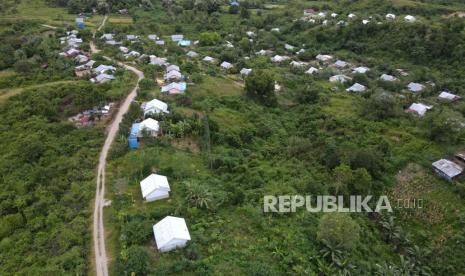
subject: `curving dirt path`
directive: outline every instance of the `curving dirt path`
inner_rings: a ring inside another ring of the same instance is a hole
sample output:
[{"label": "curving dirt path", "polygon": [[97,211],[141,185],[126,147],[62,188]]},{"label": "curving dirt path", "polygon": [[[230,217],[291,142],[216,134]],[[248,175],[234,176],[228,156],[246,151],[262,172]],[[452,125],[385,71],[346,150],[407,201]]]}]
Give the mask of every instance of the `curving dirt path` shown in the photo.
[{"label": "curving dirt path", "polygon": [[[105,193],[105,169],[107,156],[112,143],[117,133],[118,133],[119,125],[129,108],[131,103],[136,97],[139,86],[139,81],[144,78],[143,72],[134,67],[118,62],[118,65],[135,73],[138,77],[138,81],[136,85],[124,100],[120,106],[118,111],[108,130],[108,133],[99,158],[97,177],[95,201],[93,220],[93,236],[94,246],[95,264],[96,276],[108,276],[108,267],[105,243],[105,235],[103,215],[103,209],[105,205],[105,201],[104,197]],[[106,15],[103,21],[99,28],[100,29],[105,23],[107,17]],[[94,46],[94,52],[98,52],[98,49]],[[104,58],[111,60],[108,56]],[[92,41],[90,45],[94,45]]]}]

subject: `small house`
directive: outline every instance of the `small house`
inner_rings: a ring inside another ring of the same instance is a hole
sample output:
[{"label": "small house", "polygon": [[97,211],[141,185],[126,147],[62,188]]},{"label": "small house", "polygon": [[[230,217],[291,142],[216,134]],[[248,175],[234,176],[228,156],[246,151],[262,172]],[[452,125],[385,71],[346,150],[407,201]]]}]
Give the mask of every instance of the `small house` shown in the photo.
[{"label": "small house", "polygon": [[181,34],[173,34],[175,35],[171,35],[171,38],[173,42],[178,42],[182,40],[184,40],[184,36]]},{"label": "small house", "polygon": [[215,59],[209,56],[207,56],[203,58],[203,61],[210,63],[216,62],[215,61]]},{"label": "small house", "polygon": [[425,115],[425,114],[428,110],[432,109],[432,106],[428,106],[421,103],[414,103],[405,111],[407,112],[416,114],[421,117]]},{"label": "small house", "polygon": [[357,83],[354,84],[350,87],[345,90],[348,92],[363,92],[367,89],[366,88],[364,85]]},{"label": "small house", "polygon": [[191,58],[196,58],[200,55],[199,54],[193,51],[188,51],[186,55]]},{"label": "small house", "polygon": [[184,93],[186,89],[187,86],[185,82],[173,82],[169,84],[162,87],[161,90],[162,93],[167,93],[171,95],[180,94]]},{"label": "small house", "polygon": [[185,220],[183,218],[168,216],[153,226],[153,230],[157,248],[161,252],[167,252],[173,250],[177,248],[182,248],[186,246],[187,242],[191,239]]},{"label": "small house", "polygon": [[389,82],[396,81],[397,79],[397,78],[391,75],[386,74],[382,74],[380,77],[380,80]]},{"label": "small house", "polygon": [[114,35],[111,33],[106,33],[102,35],[101,38],[102,39],[106,40],[107,41],[112,40],[114,39]]},{"label": "small house", "polygon": [[159,122],[151,118],[148,118],[146,119],[140,123],[138,135],[138,137],[149,136],[153,137],[158,136],[160,129]]},{"label": "small house", "polygon": [[158,40],[154,42],[156,43],[154,44],[161,46],[165,45],[165,41],[163,40]]},{"label": "small house", "polygon": [[163,66],[167,64],[166,58],[163,58],[157,57],[153,55],[149,56],[150,60],[149,64],[154,65]]},{"label": "small house", "polygon": [[425,86],[419,83],[410,82],[407,87],[409,91],[414,92],[412,93],[416,93],[422,91],[425,87]]},{"label": "small house", "polygon": [[149,40],[154,41],[158,40],[158,36],[154,34],[150,34],[147,36]]},{"label": "small house", "polygon": [[140,182],[140,184],[142,195],[146,202],[152,202],[157,200],[164,199],[169,197],[170,187],[166,176],[156,174],[152,174],[147,177]]},{"label": "small house", "polygon": [[316,57],[317,60],[325,62],[331,60],[333,57],[330,55],[318,54]]},{"label": "small house", "polygon": [[96,83],[98,84],[107,82],[116,79],[113,75],[109,74],[101,73],[103,74],[100,74],[90,80],[91,82]]},{"label": "small house", "polygon": [[396,17],[396,15],[391,13],[387,13],[389,14],[386,14],[385,18],[388,20],[394,20]]},{"label": "small house", "polygon": [[320,70],[314,67],[310,67],[307,71],[304,72],[307,74],[311,74],[316,73]]},{"label": "small house", "polygon": [[130,35],[126,35],[126,39],[129,41],[134,41],[138,40],[139,37],[136,35],[128,34]]},{"label": "small house", "polygon": [[252,69],[244,68],[243,67],[240,71],[240,73],[242,76],[246,76],[250,74],[252,71]]},{"label": "small house", "polygon": [[280,30],[279,28],[273,28],[272,27],[271,32],[278,32],[279,34]]},{"label": "small house", "polygon": [[292,45],[286,43],[284,46],[285,49],[289,51],[293,51],[295,47]]},{"label": "small house", "polygon": [[240,3],[234,0],[230,2],[230,6],[239,7],[240,5]]},{"label": "small house", "polygon": [[182,74],[178,71],[174,70],[172,70],[168,72],[164,75],[164,79],[167,81],[180,80],[182,78]]},{"label": "small house", "polygon": [[451,182],[458,176],[463,172],[463,168],[457,164],[449,160],[445,159],[441,159],[431,164],[435,172],[441,177],[445,179],[450,182]]},{"label": "small house", "polygon": [[354,13],[350,13],[348,16],[348,18],[352,20],[357,18],[357,17]]},{"label": "small house", "polygon": [[262,56],[267,54],[268,52],[266,50],[262,49],[261,50],[256,52],[255,54],[258,55],[262,55]]},{"label": "small house", "polygon": [[179,46],[182,47],[189,47],[191,45],[191,41],[189,40],[180,40],[178,43]]},{"label": "small house", "polygon": [[121,46],[119,48],[121,52],[126,54],[127,52],[128,54],[129,50],[127,47]]},{"label": "small house", "polygon": [[457,95],[444,91],[440,93],[438,97],[439,100],[448,101],[455,101],[460,99],[461,97]]},{"label": "small house", "polygon": [[248,31],[247,30],[246,35],[252,38],[253,36],[254,38],[256,34],[252,31]]},{"label": "small house", "polygon": [[233,69],[233,65],[230,63],[226,61],[223,61],[220,65],[221,68],[227,70],[231,69],[232,67]]},{"label": "small house", "polygon": [[331,13],[331,17],[333,18],[337,18],[338,16],[338,14],[336,13]]},{"label": "small house", "polygon": [[178,71],[178,72],[180,71],[180,67],[176,65],[172,64],[170,65],[166,68],[166,72],[174,71]]},{"label": "small house", "polygon": [[411,15],[408,15],[404,17],[404,20],[407,22],[412,23],[416,21],[416,18],[415,17]]},{"label": "small house", "polygon": [[104,65],[102,64],[100,65],[94,69],[94,72],[97,74],[101,74],[105,73],[109,71],[113,72],[117,70],[116,69],[114,66],[108,65]]},{"label": "small house", "polygon": [[337,82],[338,83],[344,83],[351,79],[350,77],[343,75],[334,75],[329,78],[329,81],[333,83]]},{"label": "small house", "polygon": [[370,69],[366,67],[362,66],[354,68],[352,73],[355,74],[363,74],[367,73]]},{"label": "small house", "polygon": [[346,62],[341,60],[337,60],[334,64],[335,67],[340,69],[344,68],[348,66],[348,63]]},{"label": "small house", "polygon": [[272,62],[277,63],[278,63],[288,60],[289,58],[288,56],[284,56],[276,55],[272,57],[271,60]]},{"label": "small house", "polygon": [[143,104],[141,107],[142,108],[144,112],[144,116],[152,114],[169,113],[168,108],[168,104],[157,99],[154,99],[150,101]]}]

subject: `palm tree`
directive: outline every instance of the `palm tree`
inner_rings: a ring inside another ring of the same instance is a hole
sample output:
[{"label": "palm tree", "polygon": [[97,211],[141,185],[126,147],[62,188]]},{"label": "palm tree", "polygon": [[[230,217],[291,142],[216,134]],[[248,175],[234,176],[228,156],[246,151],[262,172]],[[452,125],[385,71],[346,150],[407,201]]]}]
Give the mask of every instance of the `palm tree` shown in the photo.
[{"label": "palm tree", "polygon": [[211,208],[212,196],[210,192],[206,186],[198,183],[196,182],[190,181],[185,183],[186,191],[186,202],[187,200],[189,206],[192,206],[203,209],[209,209]]},{"label": "palm tree", "polygon": [[344,253],[340,244],[323,239],[322,242],[324,246],[320,251],[320,253],[322,253],[324,258],[327,258],[334,263],[340,263],[344,256]]}]

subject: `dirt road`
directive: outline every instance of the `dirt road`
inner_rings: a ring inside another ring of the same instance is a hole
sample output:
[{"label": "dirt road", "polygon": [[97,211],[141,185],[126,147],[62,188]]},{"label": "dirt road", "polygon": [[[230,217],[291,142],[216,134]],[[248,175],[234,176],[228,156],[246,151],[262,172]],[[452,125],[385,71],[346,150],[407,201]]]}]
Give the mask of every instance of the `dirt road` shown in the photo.
[{"label": "dirt road", "polygon": [[108,18],[108,17],[106,14],[104,18],[102,21],[102,22],[95,32],[93,34],[93,40],[90,41],[90,52],[91,54],[98,53],[100,51],[96,46],[94,42],[96,34],[96,32],[101,30],[104,26]]},{"label": "dirt road", "polygon": [[[105,244],[105,235],[103,215],[103,210],[105,203],[104,194],[105,196],[105,169],[107,156],[112,143],[117,133],[118,133],[119,125],[133,100],[136,96],[139,85],[139,81],[144,78],[143,72],[131,66],[118,62],[118,65],[135,73],[138,78],[137,84],[124,100],[119,109],[113,121],[108,129],[108,133],[99,158],[97,177],[95,201],[93,219],[93,236],[94,246],[95,264],[96,276],[108,276],[108,268]],[[107,17],[105,17],[99,29],[104,25]],[[94,50],[97,50],[94,45]],[[112,60],[107,57],[104,58]]]}]

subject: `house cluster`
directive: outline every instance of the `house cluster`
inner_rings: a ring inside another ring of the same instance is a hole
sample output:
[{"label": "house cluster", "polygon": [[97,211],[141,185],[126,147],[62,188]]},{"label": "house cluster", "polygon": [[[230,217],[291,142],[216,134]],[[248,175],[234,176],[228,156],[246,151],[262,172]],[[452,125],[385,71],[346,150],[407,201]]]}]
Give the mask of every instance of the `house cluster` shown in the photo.
[{"label": "house cluster", "polygon": [[101,39],[105,41],[105,44],[110,45],[120,45],[123,43],[120,41],[116,41],[115,39],[115,35],[111,33],[104,33],[101,37]]},{"label": "house cluster", "polygon": [[450,182],[454,180],[462,174],[465,167],[465,151],[461,151],[456,153],[452,160],[446,159],[441,159],[436,161],[432,163],[432,167],[435,172],[442,178]]},{"label": "house cluster", "polygon": [[83,111],[76,115],[69,118],[67,120],[71,122],[78,126],[90,127],[94,124],[94,120],[97,119],[108,116],[111,109],[114,105],[114,103],[110,103],[102,106],[96,106],[91,109]]},{"label": "house cluster", "polygon": [[[303,15],[300,20],[314,24],[320,24],[324,26],[328,25],[333,23],[339,26],[348,26],[349,22],[360,21],[364,25],[374,22],[377,24],[383,24],[383,22],[376,19],[382,16],[369,16],[366,18],[360,18],[354,13],[349,13],[346,17],[334,12],[322,11],[317,11],[311,8],[307,8],[303,10]],[[412,23],[416,22],[416,17],[409,15],[405,15],[403,19],[405,22]],[[386,21],[392,21],[396,20],[397,16],[392,13],[387,13],[384,17]]]},{"label": "house cluster", "polygon": [[[169,216],[167,216],[153,226],[153,232],[157,248],[162,253],[185,247],[187,243],[191,238],[184,218]],[[152,202],[154,201],[168,198],[171,190],[167,177],[153,173],[140,182],[142,196],[146,202]]]},{"label": "house cluster", "polygon": [[179,66],[173,64],[166,66],[166,70],[164,76],[164,83],[165,85],[161,87],[161,92],[164,93],[171,95],[181,94],[185,92],[187,88],[187,85],[185,81],[185,77],[181,72]]},{"label": "house cluster", "polygon": [[94,83],[98,84],[107,82],[109,81],[117,79],[114,75],[116,69],[114,66],[101,64],[95,68],[89,70],[93,73],[94,77],[89,80],[93,83]]},{"label": "house cluster", "polygon": [[141,105],[141,108],[144,114],[144,120],[140,122],[136,122],[132,125],[128,140],[129,146],[132,150],[138,148],[139,138],[144,137],[156,137],[161,134],[160,123],[152,118],[148,117],[150,116],[160,114],[168,114],[168,104],[157,99],[152,100]]}]

